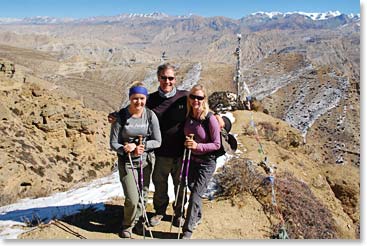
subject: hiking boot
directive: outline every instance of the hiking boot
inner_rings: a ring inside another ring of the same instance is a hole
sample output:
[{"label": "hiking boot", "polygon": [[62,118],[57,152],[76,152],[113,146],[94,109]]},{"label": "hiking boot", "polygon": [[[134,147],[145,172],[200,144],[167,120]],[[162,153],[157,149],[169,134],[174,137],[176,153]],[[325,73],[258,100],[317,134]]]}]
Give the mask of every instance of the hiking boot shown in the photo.
[{"label": "hiking boot", "polygon": [[192,232],[186,231],[182,233],[184,234],[183,235],[181,239],[182,239],[186,240],[191,239],[192,235]]},{"label": "hiking boot", "polygon": [[131,238],[132,233],[131,229],[124,229],[120,232],[119,236],[122,238]]},{"label": "hiking boot", "polygon": [[159,225],[164,216],[162,215],[157,214],[153,216],[150,220],[150,225],[153,227]]},{"label": "hiking boot", "polygon": [[138,222],[137,222],[133,229],[133,231],[135,234],[142,235],[144,234],[144,224],[140,221]]},{"label": "hiking boot", "polygon": [[185,221],[186,220],[182,217],[177,217],[175,216],[173,220],[172,225],[176,227],[182,227],[184,225]]},{"label": "hiking boot", "polygon": [[194,224],[193,229],[195,229],[202,223],[202,219],[200,217],[199,220]]}]

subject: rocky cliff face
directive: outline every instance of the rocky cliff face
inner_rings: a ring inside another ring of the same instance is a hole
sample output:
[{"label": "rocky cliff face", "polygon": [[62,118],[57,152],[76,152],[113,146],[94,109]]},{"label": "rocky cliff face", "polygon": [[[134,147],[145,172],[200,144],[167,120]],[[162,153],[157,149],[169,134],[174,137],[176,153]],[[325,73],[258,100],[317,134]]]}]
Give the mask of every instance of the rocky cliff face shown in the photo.
[{"label": "rocky cliff face", "polygon": [[0,204],[6,204],[22,197],[34,197],[43,196],[56,191],[64,191],[81,182],[91,180],[105,175],[110,172],[114,161],[114,156],[109,150],[108,140],[109,130],[104,113],[85,108],[80,101],[75,100],[54,94],[39,84],[18,80],[14,78],[23,72],[11,70],[15,65],[9,61],[0,60],[0,64],[2,68],[0,72],[0,110],[1,114],[0,129],[0,147],[1,169],[0,186],[2,191]]},{"label": "rocky cliff face", "polygon": [[359,137],[360,127],[359,123],[360,107],[360,100],[357,83],[360,80],[342,73],[336,67],[328,65],[321,66],[311,62],[306,56],[290,52],[270,55],[265,59],[266,63],[254,65],[246,71],[244,78],[248,85],[251,92],[259,99],[270,114],[287,122],[293,127],[301,130],[305,142],[313,143],[323,150],[322,159],[327,163],[360,165],[360,159],[359,154],[360,150]]}]

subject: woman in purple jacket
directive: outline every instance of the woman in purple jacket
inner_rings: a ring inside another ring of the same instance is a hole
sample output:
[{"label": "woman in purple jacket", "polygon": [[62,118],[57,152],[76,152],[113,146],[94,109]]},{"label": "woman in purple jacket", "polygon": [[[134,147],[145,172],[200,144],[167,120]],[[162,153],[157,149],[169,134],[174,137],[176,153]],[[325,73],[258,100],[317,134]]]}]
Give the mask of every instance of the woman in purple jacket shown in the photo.
[{"label": "woman in purple jacket", "polygon": [[[206,118],[209,111],[206,90],[202,85],[196,84],[190,91],[187,101],[187,108],[188,110],[187,117],[184,128],[185,135],[194,134],[194,140],[187,139],[185,143],[186,148],[191,149],[191,159],[189,169],[188,182],[188,186],[191,192],[185,223],[183,227],[183,239],[190,239],[194,229],[201,223],[202,209],[202,198],[207,188],[207,186],[216,168],[216,159],[212,152],[220,148],[220,127],[216,118],[213,114],[207,119]],[[208,123],[204,124],[204,120],[208,121]]]}]

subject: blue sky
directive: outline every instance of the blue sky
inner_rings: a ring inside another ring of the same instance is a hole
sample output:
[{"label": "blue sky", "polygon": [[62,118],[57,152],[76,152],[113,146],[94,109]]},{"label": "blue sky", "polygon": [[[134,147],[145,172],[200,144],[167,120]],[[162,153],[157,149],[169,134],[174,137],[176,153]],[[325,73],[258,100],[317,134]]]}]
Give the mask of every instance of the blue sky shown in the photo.
[{"label": "blue sky", "polygon": [[360,13],[360,0],[223,0],[219,1],[213,0],[173,0],[169,1],[159,0],[0,0],[0,17],[14,17],[18,18],[36,16],[67,17],[80,18],[92,16],[108,16],[117,15],[123,13],[142,13],[161,12],[173,15],[183,15],[191,13],[207,17],[210,16],[224,16],[237,19],[252,13],[259,11],[264,11],[269,12],[273,11],[286,12],[291,11],[314,12],[339,11],[346,14],[353,13]]}]

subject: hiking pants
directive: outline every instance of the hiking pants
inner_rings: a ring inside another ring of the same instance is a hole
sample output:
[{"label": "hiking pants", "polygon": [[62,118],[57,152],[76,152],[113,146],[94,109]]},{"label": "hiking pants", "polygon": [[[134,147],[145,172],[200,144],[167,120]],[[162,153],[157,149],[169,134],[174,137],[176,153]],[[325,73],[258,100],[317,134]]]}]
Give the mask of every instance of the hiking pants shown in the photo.
[{"label": "hiking pants", "polygon": [[[153,198],[153,203],[156,214],[162,215],[166,215],[166,210],[169,203],[168,188],[168,178],[170,173],[171,175],[174,186],[174,191],[176,195],[180,179],[179,179],[182,161],[181,157],[177,158],[158,156],[156,156],[154,168],[152,176],[152,180],[155,187],[155,190]],[[176,208],[173,208],[176,216],[181,216],[181,207],[182,201],[183,185],[181,185],[179,194],[177,199],[177,203]]]},{"label": "hiking pants", "polygon": [[216,163],[214,162],[207,163],[197,162],[192,160],[190,164],[189,174],[188,179],[188,185],[191,192],[189,200],[185,222],[183,228],[183,232],[187,231],[192,232],[195,225],[201,218],[202,214],[202,198],[207,189],[209,182],[212,177],[216,167]]},{"label": "hiking pants", "polygon": [[[141,182],[140,167],[134,167],[134,174],[130,162],[118,159],[118,166],[120,181],[122,185],[125,197],[124,207],[123,224],[123,229],[132,229],[138,221],[143,214],[143,210],[142,205],[140,201],[139,194],[137,189],[137,183],[140,189]],[[147,202],[150,181],[150,177],[152,168],[151,165],[146,165],[143,169],[143,176],[144,180],[143,187],[143,193],[144,207]],[[134,175],[136,176],[137,182],[134,179]]]}]

